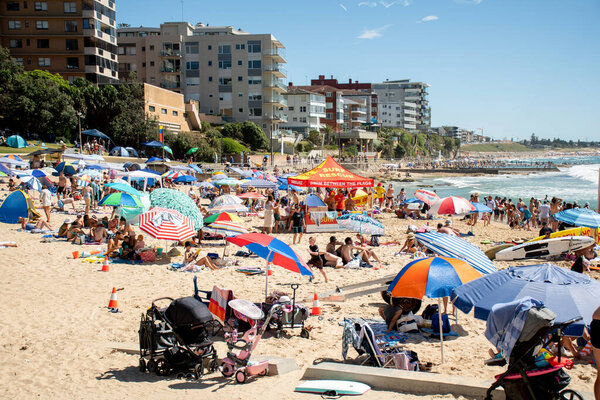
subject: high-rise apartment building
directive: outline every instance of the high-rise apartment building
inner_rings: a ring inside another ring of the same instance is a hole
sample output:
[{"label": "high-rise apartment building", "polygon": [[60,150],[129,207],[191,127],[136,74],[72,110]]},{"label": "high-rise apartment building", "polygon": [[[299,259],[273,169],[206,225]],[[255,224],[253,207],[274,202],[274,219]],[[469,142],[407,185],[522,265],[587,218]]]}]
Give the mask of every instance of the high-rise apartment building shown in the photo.
[{"label": "high-rise apartment building", "polygon": [[377,94],[372,91],[372,84],[368,83],[360,82],[349,79],[347,83],[341,83],[332,76],[328,79],[323,75],[319,75],[317,79],[311,79],[311,86],[316,86],[325,85],[339,89],[348,90],[353,90],[370,96],[370,101],[368,101],[366,105],[368,110],[367,122],[374,122],[378,117],[378,103]]},{"label": "high-rise apartment building", "polygon": [[378,102],[378,121],[383,127],[400,128],[410,131],[428,131],[431,124],[431,110],[429,106],[427,89],[430,85],[420,82],[411,82],[408,79],[404,80],[398,80],[372,84],[372,91],[377,94]]},{"label": "high-rise apartment building", "polygon": [[78,77],[85,78],[96,84],[118,83],[117,66],[116,13],[114,0],[90,0],[68,1],[48,0],[46,1],[0,1],[0,44],[10,49],[11,55],[28,70],[40,69],[59,74],[71,82]]},{"label": "high-rise apartment building", "polygon": [[119,72],[124,75],[135,71],[138,80],[183,93],[186,100],[198,100],[201,113],[219,115],[226,121],[252,121],[262,127],[268,135],[277,136],[279,125],[285,117],[282,111],[288,104],[283,95],[286,91],[285,57],[283,44],[270,34],[251,34],[230,26],[214,27],[202,24],[193,26],[186,22],[161,23],[160,28],[122,28],[118,30],[119,60]]},{"label": "high-rise apartment building", "polygon": [[326,99],[323,94],[302,89],[292,88],[288,88],[287,93],[283,95],[286,97],[288,106],[283,112],[287,118],[282,123],[280,127],[284,130],[288,130],[306,137],[312,129],[319,131],[326,126],[321,121],[325,116]]}]

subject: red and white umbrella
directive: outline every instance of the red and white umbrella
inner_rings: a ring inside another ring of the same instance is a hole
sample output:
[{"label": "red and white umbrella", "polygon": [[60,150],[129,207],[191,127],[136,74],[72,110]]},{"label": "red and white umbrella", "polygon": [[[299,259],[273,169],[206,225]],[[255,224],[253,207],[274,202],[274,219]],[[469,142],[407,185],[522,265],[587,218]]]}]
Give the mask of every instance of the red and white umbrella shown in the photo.
[{"label": "red and white umbrella", "polygon": [[159,239],[175,241],[182,241],[190,238],[196,235],[194,228],[194,224],[192,220],[180,213],[174,210],[156,207],[141,215],[139,219],[139,225],[140,229],[155,238]]},{"label": "red and white umbrella", "polygon": [[445,215],[449,215],[466,214],[476,209],[467,199],[461,197],[449,196],[438,200],[432,205],[431,210],[431,214]]},{"label": "red and white umbrella", "polygon": [[238,195],[239,198],[244,199],[259,199],[257,200],[265,199],[265,197],[261,194],[257,192],[248,192]]},{"label": "red and white umbrella", "polygon": [[435,192],[422,189],[418,189],[414,194],[416,198],[431,206],[433,204],[437,201],[439,200],[439,196]]}]

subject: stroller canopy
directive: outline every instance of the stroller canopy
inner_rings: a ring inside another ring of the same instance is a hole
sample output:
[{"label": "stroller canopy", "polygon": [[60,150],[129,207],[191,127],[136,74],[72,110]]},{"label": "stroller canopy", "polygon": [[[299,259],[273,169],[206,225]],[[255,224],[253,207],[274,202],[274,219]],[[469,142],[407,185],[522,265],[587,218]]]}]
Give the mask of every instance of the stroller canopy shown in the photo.
[{"label": "stroller canopy", "polygon": [[197,325],[205,323],[213,319],[212,315],[209,311],[207,306],[197,299],[191,296],[174,300],[169,306],[165,312],[165,316],[176,326],[193,325]]}]

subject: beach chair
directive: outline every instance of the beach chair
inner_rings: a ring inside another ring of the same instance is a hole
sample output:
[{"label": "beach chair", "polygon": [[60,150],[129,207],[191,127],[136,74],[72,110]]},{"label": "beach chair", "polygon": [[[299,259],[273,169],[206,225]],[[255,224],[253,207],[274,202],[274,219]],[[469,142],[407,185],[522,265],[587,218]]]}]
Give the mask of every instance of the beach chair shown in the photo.
[{"label": "beach chair", "polygon": [[368,356],[360,365],[370,362],[379,367],[384,368],[386,367],[407,370],[418,370],[418,360],[413,360],[410,354],[403,349],[404,346],[397,344],[397,342],[388,342],[383,335],[376,335],[369,324],[363,324],[359,335],[360,341],[360,347],[365,351]]}]

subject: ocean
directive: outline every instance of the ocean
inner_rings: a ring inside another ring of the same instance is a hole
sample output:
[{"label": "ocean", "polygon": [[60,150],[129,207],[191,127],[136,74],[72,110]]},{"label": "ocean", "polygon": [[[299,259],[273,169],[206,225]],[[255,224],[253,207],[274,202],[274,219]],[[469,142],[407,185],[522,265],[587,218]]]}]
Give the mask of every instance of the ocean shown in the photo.
[{"label": "ocean", "polygon": [[[540,199],[558,197],[567,202],[577,201],[580,206],[589,201],[591,208],[598,209],[598,177],[600,166],[600,157],[594,157],[569,159],[571,166],[558,167],[560,171],[535,173],[524,175],[513,174],[474,176],[467,175],[438,178],[425,178],[418,182],[405,183],[399,182],[395,184],[396,194],[403,187],[408,193],[408,197],[412,197],[415,190],[425,186],[436,190],[440,197],[451,196],[459,196],[469,198],[470,194],[477,192],[481,198],[488,195],[506,197],[516,200],[521,197],[527,202],[532,197]],[[533,159],[530,161],[550,161],[566,163],[567,159]]]}]

